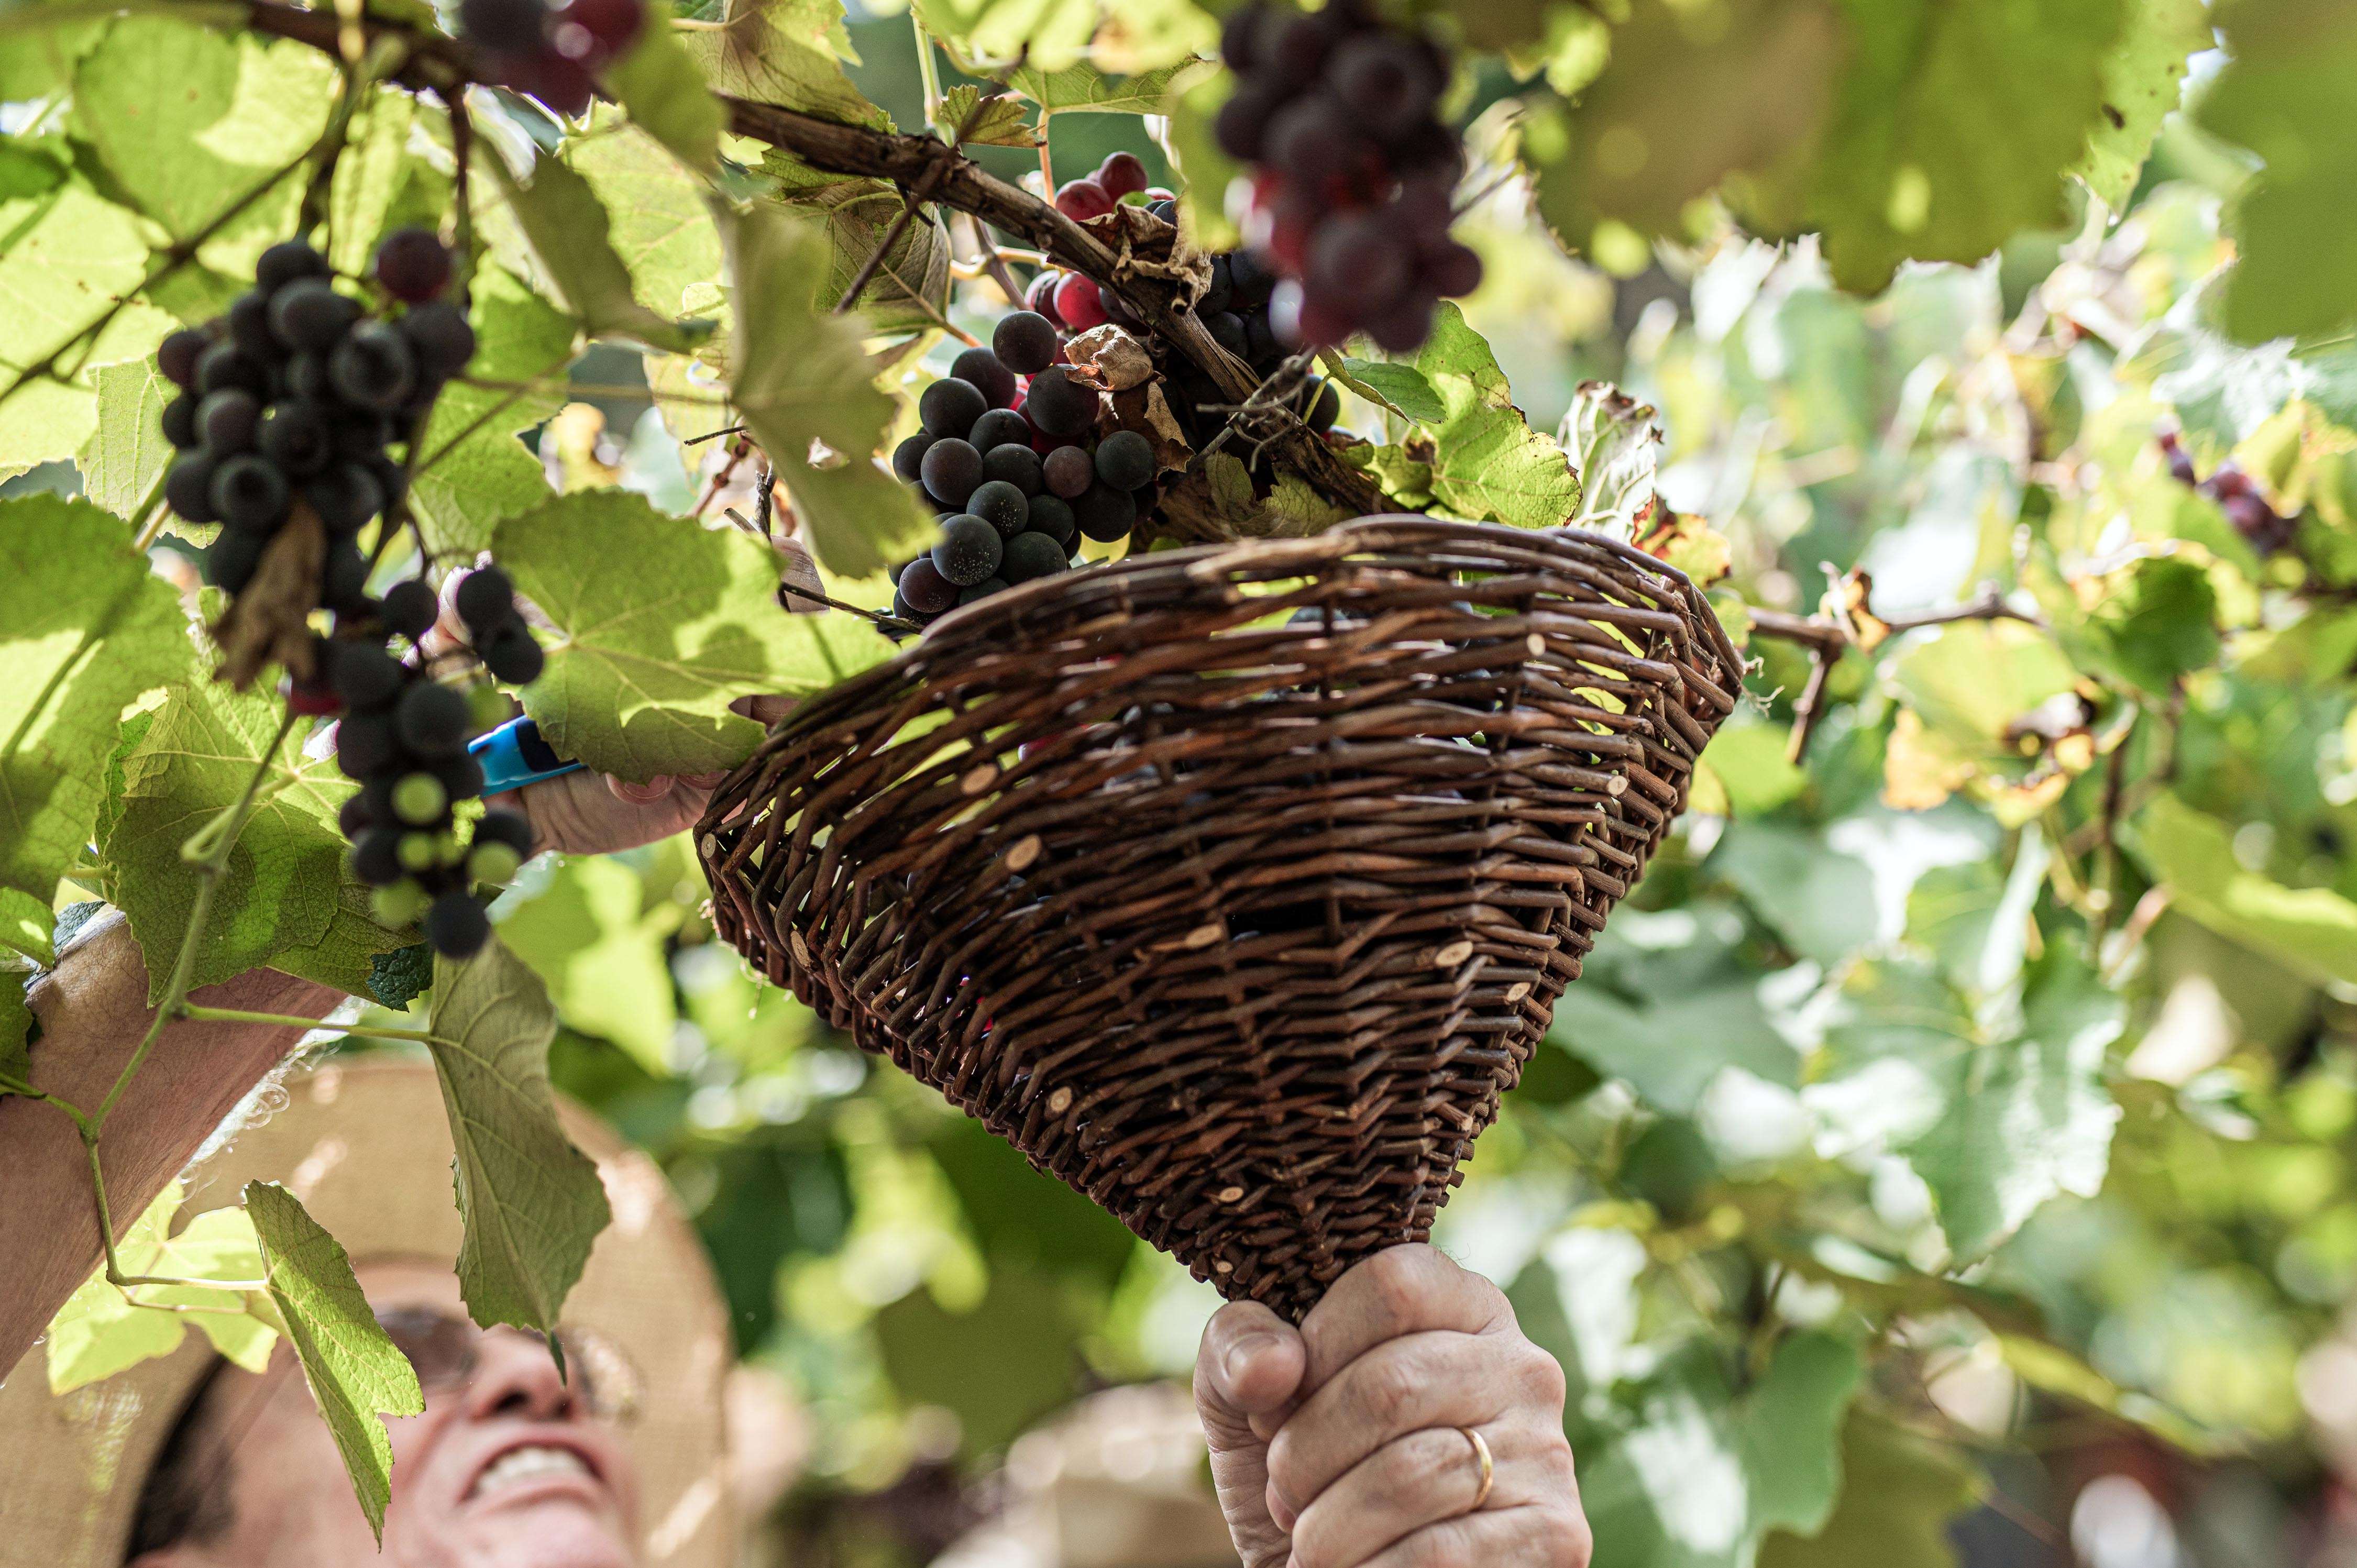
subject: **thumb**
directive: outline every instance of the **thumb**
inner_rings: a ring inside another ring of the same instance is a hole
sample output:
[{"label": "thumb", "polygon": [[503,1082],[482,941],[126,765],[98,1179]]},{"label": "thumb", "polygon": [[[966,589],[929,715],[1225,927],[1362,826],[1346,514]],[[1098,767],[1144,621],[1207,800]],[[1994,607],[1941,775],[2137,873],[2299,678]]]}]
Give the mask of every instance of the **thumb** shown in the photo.
[{"label": "thumb", "polygon": [[1291,1412],[1307,1366],[1307,1351],[1298,1331],[1260,1303],[1231,1303],[1216,1314],[1206,1329],[1195,1369],[1194,1395],[1209,1444],[1214,1487],[1245,1568],[1275,1568],[1288,1557],[1290,1520],[1272,1514],[1266,1466],[1267,1440]]}]

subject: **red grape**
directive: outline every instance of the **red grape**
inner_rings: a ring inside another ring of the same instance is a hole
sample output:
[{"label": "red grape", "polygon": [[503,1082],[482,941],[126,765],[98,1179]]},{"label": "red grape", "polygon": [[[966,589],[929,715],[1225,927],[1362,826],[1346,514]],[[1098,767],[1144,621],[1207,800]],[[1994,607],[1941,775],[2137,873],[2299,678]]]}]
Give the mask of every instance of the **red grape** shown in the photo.
[{"label": "red grape", "polygon": [[1057,286],[1054,298],[1057,314],[1071,331],[1082,332],[1105,324],[1108,318],[1100,300],[1099,288],[1094,281],[1078,274],[1067,274]]},{"label": "red grape", "polygon": [[1142,160],[1128,151],[1116,151],[1107,156],[1093,177],[1098,185],[1115,199],[1130,194],[1145,192],[1149,183],[1147,173]]},{"label": "red grape", "polygon": [[1054,205],[1060,213],[1076,221],[1083,221],[1111,213],[1116,204],[1114,197],[1093,177],[1085,177],[1067,183],[1055,193]]}]

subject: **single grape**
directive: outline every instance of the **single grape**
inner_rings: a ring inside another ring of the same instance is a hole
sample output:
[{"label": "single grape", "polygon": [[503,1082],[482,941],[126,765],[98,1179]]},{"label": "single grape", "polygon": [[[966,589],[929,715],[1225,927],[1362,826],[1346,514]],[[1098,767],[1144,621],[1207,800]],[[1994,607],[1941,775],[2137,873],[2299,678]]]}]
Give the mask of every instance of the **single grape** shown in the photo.
[{"label": "single grape", "polygon": [[1259,82],[1247,80],[1240,85],[1217,113],[1212,127],[1218,145],[1232,157],[1245,162],[1258,162],[1264,151],[1269,121],[1283,101],[1281,95]]},{"label": "single grape", "polygon": [[1336,218],[1320,228],[1310,245],[1304,287],[1350,310],[1378,314],[1394,306],[1410,282],[1409,259],[1380,217],[1371,213]]},{"label": "single grape", "polygon": [[381,240],[372,261],[372,271],[380,285],[393,298],[414,306],[435,298],[447,285],[453,273],[451,253],[433,231],[411,225],[394,231]]},{"label": "single grape", "polygon": [[1103,161],[1093,177],[1096,183],[1116,200],[1126,195],[1144,192],[1150,182],[1145,165],[1135,154],[1125,150],[1113,152]]},{"label": "single grape", "polygon": [[966,439],[985,456],[996,448],[1011,443],[1028,447],[1031,435],[1029,424],[1021,413],[1010,409],[995,408],[982,415],[974,424]]},{"label": "single grape", "polygon": [[367,467],[349,461],[337,461],[305,481],[304,493],[331,536],[350,537],[383,509],[386,501],[377,479]]},{"label": "single grape", "polygon": [[1116,542],[1127,537],[1134,526],[1138,510],[1132,494],[1099,482],[1071,504],[1079,531],[1090,540],[1105,543]]},{"label": "single grape", "polygon": [[1257,313],[1244,317],[1247,349],[1246,360],[1256,368],[1273,367],[1275,362],[1286,357],[1286,347],[1275,333],[1267,313]]},{"label": "single grape", "polygon": [[269,376],[262,365],[247,358],[231,343],[225,341],[213,344],[199,357],[196,389],[201,396],[225,390],[244,390],[258,399],[266,394]]},{"label": "single grape", "polygon": [[[1034,276],[1025,292],[1025,305],[1028,311],[1049,320],[1052,327],[1060,327],[1063,321],[1055,309],[1053,296],[1062,274],[1053,270],[1044,270]],[[1003,361],[1013,365],[1013,361],[1006,359],[1003,346],[999,349]]]},{"label": "single grape", "polygon": [[1376,344],[1389,353],[1403,354],[1417,349],[1430,334],[1437,301],[1433,296],[1419,290],[1411,290],[1405,298],[1388,310],[1366,322],[1364,328]]},{"label": "single grape", "polygon": [[989,480],[978,487],[966,502],[968,512],[991,523],[1003,538],[1010,538],[1023,531],[1028,516],[1028,499],[1019,488],[1005,480]]},{"label": "single grape", "polygon": [[391,630],[416,643],[435,623],[439,614],[439,599],[433,586],[421,577],[406,579],[388,589],[382,602],[382,618]]},{"label": "single grape", "polygon": [[375,607],[365,593],[369,569],[368,561],[352,540],[348,538],[330,541],[321,572],[320,603],[341,613],[361,615],[373,613]]},{"label": "single grape", "polygon": [[1033,378],[1024,409],[1033,425],[1052,435],[1076,435],[1092,426],[1099,412],[1098,393],[1070,380],[1061,367],[1052,367]]},{"label": "single grape", "polygon": [[178,329],[165,338],[157,350],[159,370],[167,378],[184,390],[195,386],[198,359],[211,343],[210,337],[199,328]]},{"label": "single grape", "polygon": [[[451,756],[429,761],[425,767],[437,779],[452,800],[470,799],[481,794],[485,779],[480,765],[471,755],[462,750]],[[473,711],[474,705],[470,701],[469,709]]]},{"label": "single grape", "polygon": [[400,835],[397,852],[400,864],[405,872],[420,875],[437,869],[442,862],[442,844],[435,832],[428,831],[412,831]]},{"label": "single grape", "polygon": [[1384,141],[1395,140],[1415,129],[1433,109],[1440,84],[1434,78],[1425,53],[1409,40],[1392,34],[1364,34],[1347,40],[1337,48],[1326,72],[1326,80],[1338,100],[1367,132]]},{"label": "single grape", "polygon": [[1211,280],[1193,307],[1197,315],[1208,322],[1212,316],[1228,312],[1232,309],[1233,298],[1232,258],[1223,253],[1211,258]]},{"label": "single grape", "polygon": [[506,573],[494,564],[469,573],[460,580],[453,595],[453,605],[462,621],[475,638],[485,636],[515,616],[513,584]]},{"label": "single grape", "polygon": [[230,340],[248,358],[257,363],[266,364],[276,359],[281,351],[271,331],[268,315],[268,296],[258,289],[241,294],[231,304],[225,317]]},{"label": "single grape", "polygon": [[1258,3],[1243,6],[1230,13],[1222,25],[1220,45],[1222,58],[1239,75],[1248,74],[1254,69],[1259,56],[1255,45],[1258,29],[1264,24],[1265,9]]},{"label": "single grape", "polygon": [[339,812],[339,830],[349,839],[356,840],[379,821],[363,795],[356,794],[347,799]]},{"label": "single grape", "polygon": [[919,413],[924,428],[938,438],[964,436],[991,406],[985,394],[973,383],[952,376],[931,383],[919,397]]},{"label": "single grape", "polygon": [[1461,297],[1472,294],[1480,285],[1483,274],[1482,263],[1477,252],[1452,240],[1426,259],[1419,269],[1420,280],[1434,293],[1443,297]]},{"label": "single grape", "polygon": [[1003,538],[998,529],[986,520],[972,514],[957,514],[944,520],[939,538],[930,553],[934,568],[947,583],[967,587],[996,574],[1003,553]]},{"label": "single grape", "polygon": [[428,681],[416,682],[404,694],[396,711],[398,733],[405,746],[422,757],[448,757],[462,748],[472,721],[471,706],[461,693]]},{"label": "single grape", "polygon": [[1042,465],[1045,488],[1054,496],[1070,500],[1084,493],[1095,480],[1094,462],[1090,453],[1077,446],[1060,447],[1048,455]]},{"label": "single grape", "polygon": [[468,851],[466,865],[468,878],[477,883],[503,886],[511,881],[522,866],[522,858],[515,850],[502,843],[478,843]]},{"label": "single grape", "polygon": [[378,645],[339,640],[328,645],[328,678],[336,693],[355,711],[373,711],[391,704],[400,693],[407,676],[404,668]]},{"label": "single grape", "polygon": [[359,303],[337,292],[325,278],[307,277],[291,282],[273,295],[269,309],[270,325],[274,337],[286,349],[328,354],[361,313]]},{"label": "single grape", "polygon": [[350,858],[354,871],[363,882],[375,886],[385,886],[401,880],[405,874],[399,859],[400,832],[389,827],[371,827],[357,837],[351,848]]},{"label": "single grape", "polygon": [[322,355],[307,351],[291,355],[282,364],[282,379],[285,396],[324,406],[334,401],[334,392],[328,379],[326,358]]},{"label": "single grape", "polygon": [[[384,774],[401,761],[401,750],[391,715],[379,713],[352,713],[339,724],[337,734],[338,765],[347,777],[369,780]],[[372,803],[371,809],[382,817],[393,814],[389,784],[382,806]]]},{"label": "single grape", "polygon": [[1066,545],[1060,540],[1045,532],[1026,532],[1006,542],[999,575],[1010,585],[1060,573],[1067,569]]},{"label": "single grape", "polygon": [[263,412],[257,434],[257,444],[262,454],[292,477],[305,477],[317,472],[331,457],[333,440],[328,419],[318,405],[297,400],[286,400],[274,403]]},{"label": "single grape", "polygon": [[991,409],[1005,410],[1014,403],[1018,390],[1015,372],[989,347],[976,346],[963,350],[952,362],[951,377],[972,383],[983,392]]},{"label": "single grape", "polygon": [[1178,207],[1175,197],[1150,200],[1146,208],[1150,214],[1175,226],[1178,221]]},{"label": "single grape", "polygon": [[273,294],[298,279],[328,277],[331,270],[328,259],[306,242],[296,239],[277,242],[265,249],[256,263],[256,286],[265,294]]},{"label": "single grape", "polygon": [[1339,391],[1332,381],[1320,383],[1316,398],[1304,416],[1305,423],[1314,431],[1322,433],[1331,429],[1340,413],[1340,400]]},{"label": "single grape", "polygon": [[244,390],[231,388],[207,394],[197,407],[195,422],[199,441],[217,462],[253,450],[261,410],[254,397]]},{"label": "single grape", "polygon": [[459,31],[469,39],[495,49],[515,51],[533,51],[542,48],[548,19],[548,8],[539,0],[462,0],[458,7]]},{"label": "single grape", "polygon": [[1099,304],[1108,321],[1134,334],[1142,333],[1145,329],[1144,322],[1115,290],[1100,285],[1099,291]]},{"label": "single grape", "polygon": [[533,834],[529,821],[520,812],[504,809],[487,811],[473,831],[476,844],[497,843],[504,845],[522,857],[529,858],[533,852]]},{"label": "single grape", "polygon": [[[898,589],[897,584],[889,613],[899,620],[922,623],[925,614],[917,610]],[[883,632],[897,643],[905,634],[895,628]]]},{"label": "single grape", "polygon": [[167,405],[162,413],[160,423],[161,433],[174,447],[184,450],[199,445],[196,424],[197,399],[184,393]]},{"label": "single grape", "polygon": [[957,601],[959,607],[974,603],[994,594],[1004,591],[1010,585],[1005,578],[993,576],[974,585],[961,589]]},{"label": "single grape", "polygon": [[[1011,313],[1000,320],[993,330],[992,346],[996,357],[1008,371],[1028,376],[1047,370],[1061,347],[1054,324],[1035,308]],[[1039,292],[1036,279],[1030,293]]]},{"label": "single grape", "polygon": [[205,554],[205,575],[209,583],[233,595],[243,590],[256,569],[268,536],[241,532],[223,529]]},{"label": "single grape", "polygon": [[1069,546],[1077,534],[1077,525],[1070,504],[1059,496],[1042,493],[1030,499],[1028,532],[1045,534],[1058,541],[1060,545]]},{"label": "single grape", "polygon": [[936,440],[922,456],[920,470],[924,489],[936,500],[961,507],[982,482],[982,455],[966,440],[952,436]]},{"label": "single grape", "polygon": [[526,686],[538,678],[544,667],[545,654],[520,618],[511,620],[490,634],[478,646],[478,652],[494,678],[509,685]]},{"label": "single grape", "polygon": [[214,468],[209,489],[210,510],[231,529],[264,536],[275,530],[286,514],[290,493],[285,478],[274,466],[260,456],[247,455],[229,457]]},{"label": "single grape", "polygon": [[428,897],[415,882],[404,877],[395,884],[377,888],[371,898],[371,911],[378,923],[390,929],[403,930],[416,923],[425,912],[430,901]]},{"label": "single grape", "polygon": [[463,311],[456,305],[443,300],[415,306],[404,314],[398,326],[413,349],[420,380],[431,382],[442,381],[462,371],[475,352],[476,337]]},{"label": "single grape", "polygon": [[913,484],[921,481],[921,459],[936,438],[921,430],[903,440],[896,446],[892,458],[893,468],[899,478]]},{"label": "single grape", "polygon": [[1139,432],[1125,429],[1111,434],[1101,441],[1094,455],[1094,467],[1097,477],[1116,489],[1134,492],[1152,481],[1156,466],[1153,444]]},{"label": "single grape", "polygon": [[375,411],[340,407],[331,397],[324,405],[333,413],[331,430],[334,455],[348,461],[361,462],[379,452],[392,438],[392,424],[389,416]]},{"label": "single grape", "polygon": [[468,958],[479,951],[490,937],[490,922],[483,908],[467,890],[452,890],[435,897],[425,915],[426,938],[436,952],[453,959]]},{"label": "single grape", "polygon": [[397,408],[408,398],[416,382],[416,359],[404,335],[393,325],[381,321],[366,321],[354,328],[330,353],[328,360],[329,381],[345,400],[361,407],[384,412]]},{"label": "single grape", "polygon": [[1248,358],[1249,345],[1244,319],[1232,312],[1222,311],[1204,318],[1203,323],[1211,337],[1221,347],[1240,359]]},{"label": "single grape", "polygon": [[[942,575],[929,553],[915,559],[904,569],[897,592],[914,610],[925,615],[939,614],[955,604],[959,585],[953,584]],[[995,543],[996,532],[990,531]]]},{"label": "single grape", "polygon": [[1104,324],[1107,320],[1098,295],[1098,285],[1091,279],[1078,274],[1066,274],[1057,285],[1054,300],[1059,318],[1074,333],[1084,332]]},{"label": "single grape", "polygon": [[1251,252],[1230,252],[1228,256],[1232,291],[1231,309],[1246,314],[1266,305],[1278,276],[1265,266]]},{"label": "single grape", "polygon": [[1085,177],[1066,183],[1056,191],[1053,204],[1061,214],[1076,221],[1084,221],[1111,213],[1116,204],[1114,195],[1092,177]]},{"label": "single grape", "polygon": [[1036,497],[1043,487],[1042,461],[1026,442],[1001,444],[985,453],[984,459],[985,488],[994,481],[1011,485],[1028,498]]}]

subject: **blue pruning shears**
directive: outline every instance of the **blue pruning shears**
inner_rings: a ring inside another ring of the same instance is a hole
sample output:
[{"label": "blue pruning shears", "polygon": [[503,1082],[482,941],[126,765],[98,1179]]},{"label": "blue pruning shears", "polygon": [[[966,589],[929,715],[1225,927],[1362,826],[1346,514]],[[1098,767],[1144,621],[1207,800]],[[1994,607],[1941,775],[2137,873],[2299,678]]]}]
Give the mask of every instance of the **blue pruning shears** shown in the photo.
[{"label": "blue pruning shears", "polygon": [[519,716],[469,741],[468,749],[485,773],[481,793],[485,798],[565,774],[583,767],[580,763],[562,758],[543,738],[534,721]]}]

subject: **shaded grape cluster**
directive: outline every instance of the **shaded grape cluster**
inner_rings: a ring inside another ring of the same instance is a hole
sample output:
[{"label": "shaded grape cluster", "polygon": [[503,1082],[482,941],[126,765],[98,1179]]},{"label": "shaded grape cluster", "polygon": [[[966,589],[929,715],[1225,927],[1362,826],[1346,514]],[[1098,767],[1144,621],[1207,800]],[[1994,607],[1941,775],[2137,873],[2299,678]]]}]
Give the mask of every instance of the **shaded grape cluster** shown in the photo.
[{"label": "shaded grape cluster", "polygon": [[462,0],[458,7],[458,36],[487,52],[486,69],[492,81],[533,96],[565,115],[578,116],[586,113],[595,94],[595,76],[628,49],[643,29],[646,18],[643,0],[568,0],[554,5],[541,0]]},{"label": "shaded grape cluster", "polygon": [[[346,640],[323,644],[320,662],[326,682],[344,711],[338,735],[338,764],[361,789],[343,806],[340,818],[355,874],[373,887],[376,917],[398,929],[422,918],[429,942],[447,957],[464,958],[479,950],[490,935],[489,919],[472,889],[476,884],[506,884],[533,850],[529,823],[515,811],[488,811],[461,843],[455,807],[481,794],[485,776],[466,747],[477,722],[469,696],[371,643]],[[430,587],[424,602],[396,606],[388,595],[389,612],[409,614],[397,629],[413,638],[422,636],[436,613]]]},{"label": "shaded grape cluster", "polygon": [[2231,461],[2222,464],[2206,479],[2199,479],[2191,458],[2174,432],[2164,431],[2158,438],[2172,477],[2214,500],[2238,533],[2264,556],[2289,547],[2297,532],[2297,519],[2275,511],[2248,475]]},{"label": "shaded grape cluster", "polygon": [[1460,140],[1436,113],[1449,77],[1449,59],[1431,39],[1388,27],[1365,0],[1337,0],[1312,13],[1257,1],[1230,15],[1222,30],[1222,53],[1239,81],[1216,121],[1215,135],[1229,155],[1257,166],[1248,232],[1257,249],[1286,275],[1272,304],[1277,334],[1291,342],[1331,347],[1361,330],[1389,352],[1411,351],[1427,338],[1438,299],[1472,293],[1481,276],[1480,258],[1448,233],[1455,187],[1465,168]]},{"label": "shaded grape cluster", "polygon": [[1083,539],[1112,544],[1125,540],[1156,499],[1156,454],[1148,438],[1129,429],[1099,433],[1101,401],[1098,392],[1070,377],[1057,325],[1042,313],[1018,310],[998,322],[991,346],[968,349],[953,363],[951,375],[926,388],[918,403],[922,428],[901,443],[892,456],[896,473],[917,487],[942,519],[939,534],[928,553],[893,568],[896,615],[920,624],[1020,582],[1060,573],[1075,563]]},{"label": "shaded grape cluster", "polygon": [[462,578],[454,596],[454,606],[479,657],[494,678],[512,685],[527,685],[541,674],[545,657],[517,607],[511,581],[497,566],[486,566]]},{"label": "shaded grape cluster", "polygon": [[222,524],[207,562],[210,581],[234,594],[244,590],[270,542],[300,501],[317,512],[328,541],[317,602],[341,614],[368,613],[368,564],[356,541],[364,525],[402,498],[404,469],[385,449],[415,437],[442,383],[463,369],[474,351],[474,335],[461,308],[439,298],[452,277],[450,254],[431,233],[410,229],[387,236],[375,257],[375,289],[388,309],[373,315],[359,297],[339,289],[326,258],[300,239],[274,245],[260,257],[253,289],[239,296],[223,317],[168,336],[158,353],[161,371],[183,391],[163,412],[162,430],[178,452],[165,478],[165,499],[184,521]]}]

